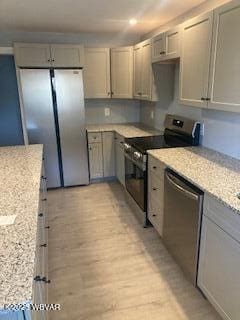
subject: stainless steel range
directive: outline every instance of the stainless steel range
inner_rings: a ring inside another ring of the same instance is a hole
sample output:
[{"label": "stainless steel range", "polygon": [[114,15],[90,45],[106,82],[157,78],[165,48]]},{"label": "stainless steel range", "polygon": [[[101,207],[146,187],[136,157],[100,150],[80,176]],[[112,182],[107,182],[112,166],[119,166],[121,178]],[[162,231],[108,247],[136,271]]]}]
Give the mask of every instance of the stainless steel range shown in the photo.
[{"label": "stainless steel range", "polygon": [[125,139],[124,147],[125,153],[125,180],[126,188],[130,196],[134,201],[138,210],[134,210],[139,218],[144,227],[148,226],[150,223],[147,217],[147,169],[148,161],[147,150],[156,149],[194,146],[199,145],[200,129],[200,123],[180,116],[167,114],[164,123],[165,130],[163,135],[152,136],[133,138]]}]

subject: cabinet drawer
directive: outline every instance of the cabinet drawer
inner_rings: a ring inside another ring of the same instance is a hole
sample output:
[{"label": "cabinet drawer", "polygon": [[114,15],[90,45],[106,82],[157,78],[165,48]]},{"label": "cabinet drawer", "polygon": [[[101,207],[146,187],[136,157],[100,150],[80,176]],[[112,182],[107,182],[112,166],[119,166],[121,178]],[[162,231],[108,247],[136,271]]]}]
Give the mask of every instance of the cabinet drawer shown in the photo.
[{"label": "cabinet drawer", "polygon": [[240,242],[240,215],[239,215],[232,210],[225,206],[221,203],[206,193],[204,197],[204,215],[208,217],[209,218],[221,228],[225,231],[231,236],[239,242]]},{"label": "cabinet drawer", "polygon": [[165,165],[160,161],[156,159],[151,156],[149,156],[148,161],[148,167],[149,171],[153,172],[153,173],[158,175],[158,177],[162,180],[164,180],[164,175]]},{"label": "cabinet drawer", "polygon": [[101,132],[92,132],[88,133],[88,142],[91,143],[101,143],[102,141],[102,136]]}]

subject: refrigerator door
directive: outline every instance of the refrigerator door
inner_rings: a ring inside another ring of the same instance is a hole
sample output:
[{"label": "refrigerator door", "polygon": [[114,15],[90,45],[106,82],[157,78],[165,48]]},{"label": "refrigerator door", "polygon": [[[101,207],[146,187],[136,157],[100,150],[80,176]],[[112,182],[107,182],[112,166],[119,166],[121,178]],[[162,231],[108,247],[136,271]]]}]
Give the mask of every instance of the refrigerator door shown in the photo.
[{"label": "refrigerator door", "polygon": [[57,105],[60,136],[60,140],[62,160],[63,174],[64,186],[83,185],[89,184],[88,160],[87,153],[87,144],[85,122],[85,110],[84,106],[83,83],[82,70],[61,70],[54,70],[55,78],[55,85]]},{"label": "refrigerator door", "polygon": [[52,93],[50,75],[50,71],[46,69],[20,69],[20,78],[26,125],[30,145],[31,144],[44,144],[44,161],[47,180],[47,188],[53,188],[61,186],[60,179],[58,154],[53,107]]}]

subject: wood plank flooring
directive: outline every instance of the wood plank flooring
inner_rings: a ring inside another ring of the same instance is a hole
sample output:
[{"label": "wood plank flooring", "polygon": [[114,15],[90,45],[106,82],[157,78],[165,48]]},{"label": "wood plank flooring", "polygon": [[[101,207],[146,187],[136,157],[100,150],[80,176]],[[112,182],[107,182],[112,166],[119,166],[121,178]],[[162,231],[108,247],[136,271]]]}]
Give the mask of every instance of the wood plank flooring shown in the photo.
[{"label": "wood plank flooring", "polygon": [[125,200],[123,189],[117,182],[111,183],[94,184],[89,186],[49,191],[49,220],[51,228],[49,230],[49,268],[51,283],[49,287],[49,299],[51,303],[61,303],[61,311],[50,313],[50,320],[193,320],[219,320],[219,317],[210,305],[202,296],[184,277],[182,273],[164,247],[160,238],[153,228],[143,229],[132,213]]}]

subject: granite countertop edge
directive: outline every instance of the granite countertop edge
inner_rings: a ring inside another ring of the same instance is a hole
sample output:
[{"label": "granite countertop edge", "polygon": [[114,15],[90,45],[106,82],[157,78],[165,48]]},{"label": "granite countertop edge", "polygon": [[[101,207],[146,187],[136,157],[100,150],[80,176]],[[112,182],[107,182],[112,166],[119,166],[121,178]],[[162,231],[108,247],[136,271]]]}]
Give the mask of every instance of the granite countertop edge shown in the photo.
[{"label": "granite countertop edge", "polygon": [[[163,163],[168,169],[172,170],[191,183],[206,193],[213,197],[222,204],[236,213],[240,215],[240,199],[239,202],[239,207],[235,205],[229,201],[224,197],[220,196],[209,187],[209,188],[203,185],[194,179],[191,175],[184,172],[171,163],[170,154],[167,160],[156,153],[161,150],[162,153],[165,150],[171,150],[171,153],[178,152],[179,149],[184,152],[183,150],[189,151],[204,150],[205,154],[213,155],[214,154],[221,159],[227,164],[228,161],[233,162],[240,167],[240,160],[236,159],[224,154],[214,150],[204,147],[200,146],[198,147],[175,148],[167,149],[158,149],[152,150],[148,150],[148,154],[155,158],[157,160]],[[235,197],[235,201],[238,201],[236,192],[232,190],[232,194],[231,196]],[[216,190],[219,183],[218,178],[214,180],[216,180]],[[215,161],[211,161],[213,166]],[[201,158],[201,155],[198,156]],[[228,186],[225,188],[228,189]],[[239,176],[240,178],[240,171]],[[178,160],[181,161],[181,159]],[[223,169],[224,171],[224,166]],[[223,189],[224,191],[224,186]],[[240,193],[240,188],[239,191]]]}]

